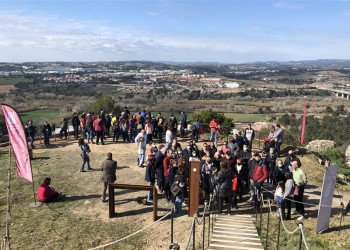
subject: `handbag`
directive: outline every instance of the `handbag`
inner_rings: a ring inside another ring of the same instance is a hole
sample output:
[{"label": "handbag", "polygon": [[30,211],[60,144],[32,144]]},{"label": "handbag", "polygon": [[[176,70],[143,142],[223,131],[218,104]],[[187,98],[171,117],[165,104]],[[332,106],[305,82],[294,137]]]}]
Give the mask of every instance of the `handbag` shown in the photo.
[{"label": "handbag", "polygon": [[299,190],[299,188],[296,184],[294,187],[294,193],[293,194],[297,196],[298,196]]}]

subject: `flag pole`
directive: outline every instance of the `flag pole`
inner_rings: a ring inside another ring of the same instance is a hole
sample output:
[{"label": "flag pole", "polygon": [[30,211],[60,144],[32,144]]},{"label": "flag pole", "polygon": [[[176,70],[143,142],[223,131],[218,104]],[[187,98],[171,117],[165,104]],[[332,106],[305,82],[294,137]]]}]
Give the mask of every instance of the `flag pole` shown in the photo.
[{"label": "flag pole", "polygon": [[6,242],[8,245],[9,250],[10,248],[10,232],[9,228],[10,224],[9,222],[10,212],[10,188],[11,170],[11,163],[12,165],[11,156],[11,143],[9,140],[9,160],[8,171],[8,175],[7,194],[7,201],[6,220],[6,236],[4,237],[3,250],[7,249],[6,248]]}]

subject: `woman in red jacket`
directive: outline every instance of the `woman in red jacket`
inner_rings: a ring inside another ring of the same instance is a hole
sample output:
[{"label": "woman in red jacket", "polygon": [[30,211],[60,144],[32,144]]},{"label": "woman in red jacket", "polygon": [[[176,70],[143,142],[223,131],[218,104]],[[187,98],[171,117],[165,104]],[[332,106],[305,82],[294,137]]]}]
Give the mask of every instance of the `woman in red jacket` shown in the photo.
[{"label": "woman in red jacket", "polygon": [[39,201],[47,203],[55,201],[59,198],[59,193],[55,191],[55,189],[51,187],[50,188],[51,179],[48,177],[44,179],[44,183],[41,184],[38,189],[38,199]]}]

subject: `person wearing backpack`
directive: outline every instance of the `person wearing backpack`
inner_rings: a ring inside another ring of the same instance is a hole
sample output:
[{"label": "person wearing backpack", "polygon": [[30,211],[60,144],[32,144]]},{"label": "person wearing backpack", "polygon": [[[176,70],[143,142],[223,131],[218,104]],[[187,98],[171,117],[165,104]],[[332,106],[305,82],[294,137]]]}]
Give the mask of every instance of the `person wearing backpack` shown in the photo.
[{"label": "person wearing backpack", "polygon": [[82,160],[82,164],[80,170],[80,172],[85,172],[84,167],[86,163],[87,165],[87,170],[91,170],[90,163],[89,155],[88,155],[91,151],[87,143],[84,142],[84,138],[80,138],[78,143],[81,153],[80,153]]}]

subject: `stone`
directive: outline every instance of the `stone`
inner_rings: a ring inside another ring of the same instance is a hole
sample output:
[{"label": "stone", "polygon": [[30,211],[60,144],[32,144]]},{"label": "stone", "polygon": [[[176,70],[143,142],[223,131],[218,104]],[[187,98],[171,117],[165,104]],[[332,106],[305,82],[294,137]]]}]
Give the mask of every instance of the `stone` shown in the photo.
[{"label": "stone", "polygon": [[350,145],[349,145],[346,150],[345,157],[346,155],[346,159],[350,159]]},{"label": "stone", "polygon": [[325,150],[329,148],[331,149],[335,147],[335,142],[330,140],[315,140],[315,141],[308,142],[310,143],[305,147],[308,151],[317,152],[319,152]]}]

